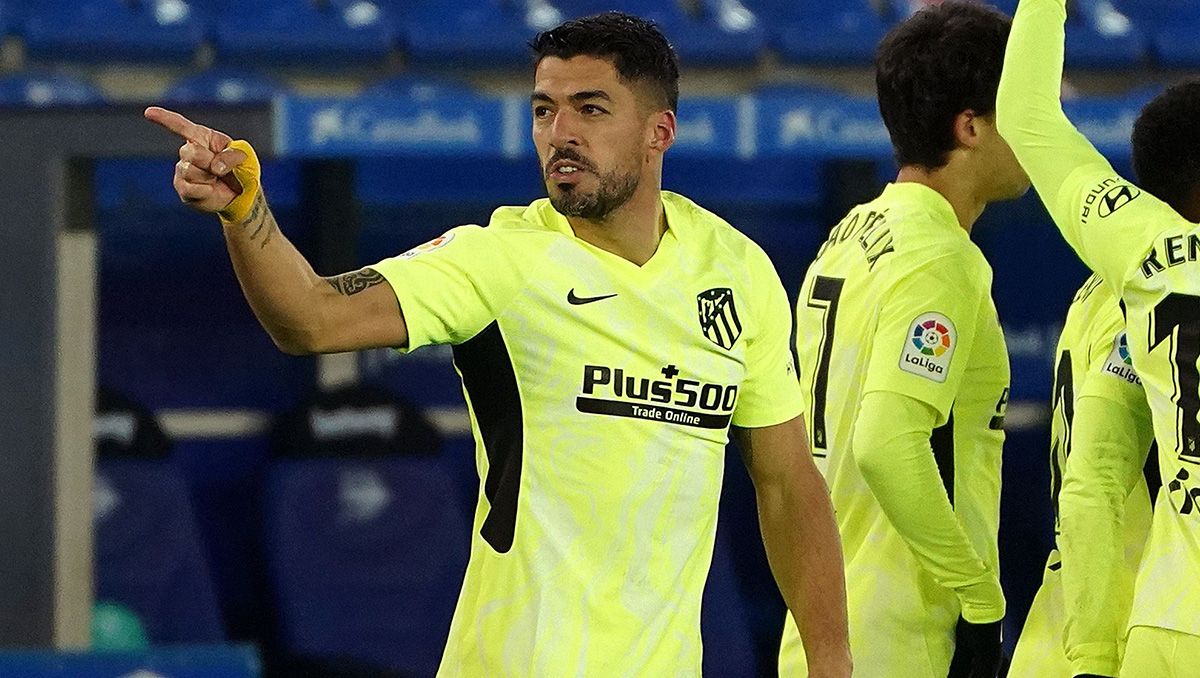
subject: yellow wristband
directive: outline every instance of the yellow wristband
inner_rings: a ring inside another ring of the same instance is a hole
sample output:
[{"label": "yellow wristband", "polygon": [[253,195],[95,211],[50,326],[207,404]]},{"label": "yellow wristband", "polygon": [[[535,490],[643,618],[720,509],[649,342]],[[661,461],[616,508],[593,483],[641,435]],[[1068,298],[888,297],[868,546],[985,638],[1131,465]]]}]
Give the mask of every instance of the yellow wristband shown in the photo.
[{"label": "yellow wristband", "polygon": [[218,214],[223,223],[230,224],[240,223],[248,217],[257,198],[261,192],[261,169],[260,162],[252,146],[246,140],[234,140],[229,144],[228,149],[242,150],[246,155],[246,159],[232,169],[233,176],[241,186],[241,193],[222,210]]}]

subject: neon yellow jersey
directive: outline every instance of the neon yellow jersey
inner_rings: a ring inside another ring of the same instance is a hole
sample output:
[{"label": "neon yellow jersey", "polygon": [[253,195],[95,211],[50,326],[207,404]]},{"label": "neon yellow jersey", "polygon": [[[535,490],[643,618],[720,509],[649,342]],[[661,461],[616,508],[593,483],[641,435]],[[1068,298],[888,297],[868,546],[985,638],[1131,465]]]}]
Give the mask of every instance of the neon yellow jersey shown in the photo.
[{"label": "neon yellow jersey", "polygon": [[481,480],[470,559],[439,676],[696,676],[701,666],[700,605],[713,547],[728,426],[761,427],[782,423],[802,414],[802,402],[790,352],[790,307],[777,275],[765,252],[725,222],[679,195],[662,193],[667,229],[654,256],[641,267],[574,237],[568,222],[543,199],[529,206],[498,208],[488,227],[462,226],[427,244],[374,266],[394,288],[410,334],[409,350],[430,344],[452,344],[470,413]]},{"label": "neon yellow jersey", "polygon": [[1064,116],[1059,99],[1062,65],[1065,13],[1063,0],[1022,0],[1014,21],[997,103],[997,122],[1065,238],[1087,264],[1109,284],[1125,306],[1129,353],[1143,383],[1151,410],[1165,493],[1155,507],[1150,540],[1139,571],[1130,624],[1155,626],[1200,635],[1200,579],[1189,574],[1200,572],[1200,327],[1200,227],[1186,220],[1164,203],[1116,174],[1109,164]]},{"label": "neon yellow jersey", "polygon": [[[1145,480],[1139,476],[1142,463],[1153,439],[1150,414],[1140,379],[1133,368],[1119,302],[1107,285],[1094,274],[1078,291],[1069,310],[1057,347],[1050,448],[1051,494],[1054,507],[1056,540],[1064,552],[1070,549],[1066,567],[1057,547],[1048,556],[1042,584],[1014,652],[1012,675],[1117,675],[1122,640],[1132,601],[1132,586],[1150,528],[1152,506]],[[1097,509],[1108,505],[1104,485],[1108,476],[1091,477],[1096,467],[1109,468],[1132,460],[1136,485],[1129,493],[1122,512]],[[1066,475],[1075,480],[1084,513],[1077,519],[1060,511],[1060,497]],[[1119,450],[1106,449],[1105,443],[1116,444]]]},{"label": "neon yellow jersey", "polygon": [[[999,585],[997,541],[1003,423],[1009,384],[1009,366],[1003,335],[990,293],[992,270],[960,224],[949,203],[936,191],[915,183],[890,184],[878,199],[854,209],[833,230],[806,274],[797,304],[797,352],[813,451],[829,485],[844,548],[851,640],[856,676],[944,676],[953,650],[954,628],[961,611],[957,589],[985,584],[995,593],[980,608],[969,612],[972,621],[994,621],[1005,614]],[[904,505],[897,509],[920,514],[921,534],[902,536],[858,468],[853,441],[863,396],[876,390],[900,394],[925,403],[937,411],[937,426],[930,436],[936,467],[926,479],[943,499],[938,505]],[[781,676],[805,676],[799,634],[789,616],[780,659]]]}]

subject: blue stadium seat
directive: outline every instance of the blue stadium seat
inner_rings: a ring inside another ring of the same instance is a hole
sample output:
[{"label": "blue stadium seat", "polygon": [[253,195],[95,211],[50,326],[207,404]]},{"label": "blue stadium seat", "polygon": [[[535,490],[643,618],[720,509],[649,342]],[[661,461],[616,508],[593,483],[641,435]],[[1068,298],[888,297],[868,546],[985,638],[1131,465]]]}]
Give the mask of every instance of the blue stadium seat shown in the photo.
[{"label": "blue stadium seat", "polygon": [[5,2],[0,2],[0,36],[8,35],[14,27],[15,23],[14,8]]},{"label": "blue stadium seat", "polygon": [[459,491],[437,457],[440,442],[417,413],[381,391],[363,388],[318,395],[282,417],[275,431],[276,455],[268,478],[266,517],[268,563],[279,611],[281,641],[288,654],[325,661],[355,660],[410,675],[432,675],[436,670],[467,560],[470,528]]},{"label": "blue stadium seat", "polygon": [[164,102],[171,105],[266,103],[287,91],[286,86],[270,77],[258,73],[231,68],[214,68],[207,71],[186,77],[173,84],[163,95]]},{"label": "blue stadium seat", "polygon": [[0,78],[0,105],[37,107],[63,105],[88,105],[104,103],[105,99],[101,91],[92,84],[66,75],[47,73],[20,73]]},{"label": "blue stadium seat", "polygon": [[351,5],[299,0],[262,0],[252,3],[221,0],[215,15],[214,43],[219,61],[224,63],[302,66],[306,68],[339,67],[382,62],[390,52],[394,39],[393,31],[375,4],[363,2]]},{"label": "blue stadium seat", "polygon": [[1195,38],[1200,28],[1200,9],[1194,0],[1113,0],[1117,9],[1131,20],[1134,26],[1148,36],[1150,50],[1157,64],[1169,68],[1192,68],[1200,66],[1200,49]]},{"label": "blue stadium seat", "polygon": [[1196,39],[1200,32],[1200,8],[1188,23],[1161,26],[1155,29],[1151,38],[1151,48],[1158,64],[1168,68],[1190,69],[1200,67],[1200,42]]},{"label": "blue stadium seat", "polygon": [[403,47],[410,60],[416,64],[449,68],[456,67],[512,67],[529,63],[528,41],[538,30],[526,24],[523,16],[513,4],[502,0],[478,0],[468,3],[448,3],[441,0],[384,0],[402,36]]},{"label": "blue stadium seat", "polygon": [[1146,58],[1146,41],[1142,33],[1135,28],[1124,34],[1110,35],[1103,35],[1083,21],[1073,21],[1066,30],[1065,61],[1068,68],[1100,69],[1115,68],[1131,68],[1140,64]]},{"label": "blue stadium seat", "polygon": [[803,5],[804,11],[794,10],[788,13],[781,10],[783,20],[773,32],[771,43],[785,62],[819,65],[867,64],[871,62],[877,45],[887,30],[885,21],[865,3],[852,0],[831,1]]},{"label": "blue stadium seat", "polygon": [[50,0],[30,5],[21,31],[29,55],[36,59],[93,61],[99,53],[107,60],[138,62],[151,61],[183,63],[191,60],[204,35],[204,27],[186,0],[147,0],[140,2],[129,2],[122,0]]},{"label": "blue stadium seat", "polygon": [[621,11],[655,21],[676,50],[684,66],[747,66],[756,62],[765,44],[765,33],[749,14],[742,22],[722,22],[722,16],[714,6],[705,6],[694,16],[683,11],[678,3],[647,0],[555,0],[554,5],[568,18],[587,16],[613,10]]},{"label": "blue stadium seat", "polygon": [[144,623],[149,640],[154,644],[213,643],[225,640],[209,571],[195,523],[189,493],[179,473],[168,457],[171,445],[149,412],[117,393],[102,388],[99,397],[96,425],[97,471],[94,489],[96,599],[117,602],[134,610]]}]

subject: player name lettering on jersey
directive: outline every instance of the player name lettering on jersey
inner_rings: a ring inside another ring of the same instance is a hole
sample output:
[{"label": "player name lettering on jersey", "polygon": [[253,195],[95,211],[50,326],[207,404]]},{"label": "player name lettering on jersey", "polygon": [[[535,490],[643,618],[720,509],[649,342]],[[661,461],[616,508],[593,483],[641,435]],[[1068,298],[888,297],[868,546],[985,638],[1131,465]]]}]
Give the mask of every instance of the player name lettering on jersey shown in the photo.
[{"label": "player name lettering on jersey", "polygon": [[576,399],[576,409],[582,413],[636,418],[713,429],[722,429],[728,425],[737,402],[738,386],[704,382],[692,379],[677,378],[680,373],[674,364],[665,366],[660,370],[665,379],[653,379],[626,374],[625,369],[594,365],[584,365],[582,392]]},{"label": "player name lettering on jersey", "polygon": [[820,260],[829,249],[833,246],[850,241],[856,242],[862,249],[867,261],[869,269],[873,269],[875,265],[884,255],[894,252],[894,238],[886,223],[887,209],[880,211],[863,211],[857,210],[848,215],[832,229],[829,237],[817,254],[816,261]]},{"label": "player name lettering on jersey", "polygon": [[1200,234],[1192,233],[1186,235],[1182,234],[1166,237],[1152,249],[1143,261],[1141,267],[1142,274],[1147,279],[1168,269],[1187,263],[1194,263],[1200,259]]}]

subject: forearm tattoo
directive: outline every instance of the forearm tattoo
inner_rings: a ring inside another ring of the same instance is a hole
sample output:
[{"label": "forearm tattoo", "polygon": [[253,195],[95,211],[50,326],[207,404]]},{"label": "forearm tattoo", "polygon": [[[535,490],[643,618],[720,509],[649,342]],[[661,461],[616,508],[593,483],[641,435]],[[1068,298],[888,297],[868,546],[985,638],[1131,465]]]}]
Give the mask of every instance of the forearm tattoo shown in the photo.
[{"label": "forearm tattoo", "polygon": [[347,273],[323,279],[344,297],[356,294],[385,281],[385,279],[380,273],[369,267],[366,267],[357,271]]},{"label": "forearm tattoo", "polygon": [[267,206],[264,196],[260,193],[255,199],[249,217],[239,225],[245,231],[249,231],[249,237],[252,242],[261,239],[259,248],[265,248],[278,228],[277,223]]}]

